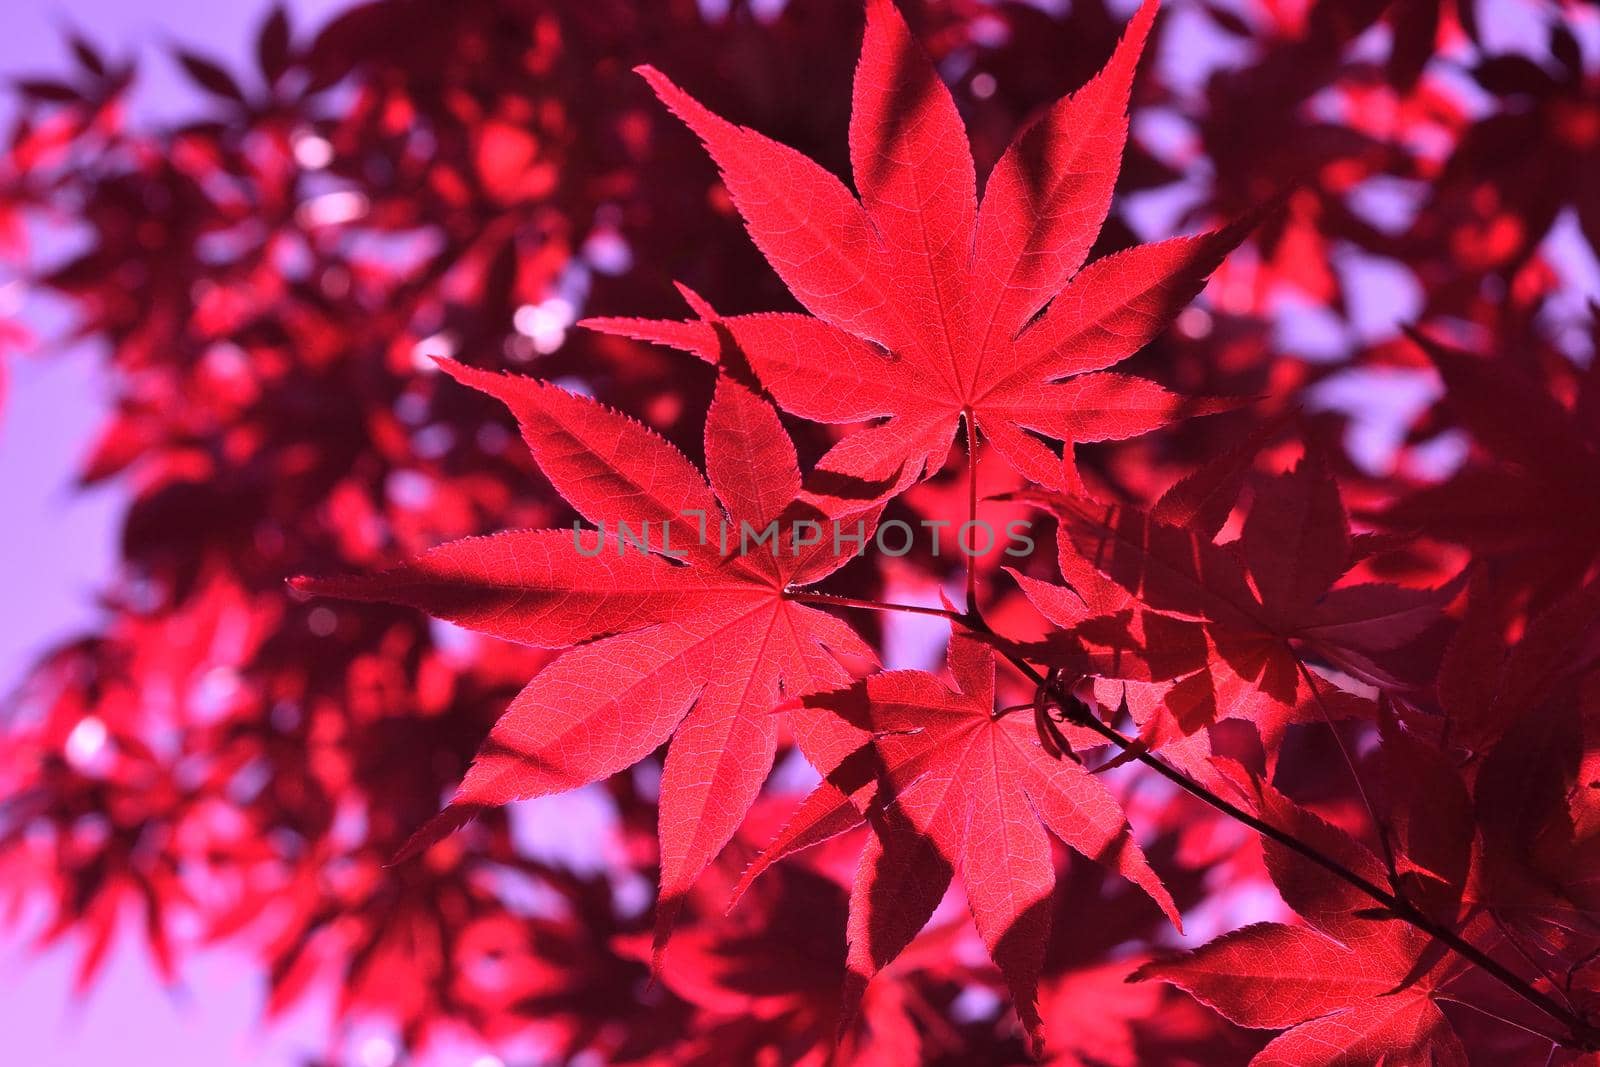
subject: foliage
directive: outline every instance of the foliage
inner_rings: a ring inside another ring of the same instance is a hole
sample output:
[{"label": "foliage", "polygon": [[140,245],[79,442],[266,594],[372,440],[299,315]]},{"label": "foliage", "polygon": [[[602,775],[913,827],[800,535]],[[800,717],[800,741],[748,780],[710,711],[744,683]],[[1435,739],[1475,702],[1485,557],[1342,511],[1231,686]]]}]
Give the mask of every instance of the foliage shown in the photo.
[{"label": "foliage", "polygon": [[[7,715],[0,849],[20,914],[45,914],[44,939],[79,938],[86,984],[119,934],[136,933],[169,982],[207,945],[249,948],[268,981],[270,1013],[332,989],[333,1062],[362,1020],[384,1019],[418,1061],[467,1043],[512,1062],[712,1063],[1427,1064],[1599,1063],[1595,726],[1600,707],[1600,337],[1576,276],[1600,247],[1593,185],[1600,130],[1592,4],[1540,8],[1547,48],[1523,55],[1491,31],[1521,0],[1106,3],[752,3],[375,0],[307,35],[276,9],[259,26],[254,71],[176,50],[203,114],[176,124],[129,116],[137,68],[74,36],[71,75],[17,81],[18,114],[0,175],[0,232],[30,291],[66,301],[76,333],[100,340],[114,404],[82,472],[129,498],[102,625],[40,661]],[[1375,402],[1406,382],[1428,392],[1374,450]],[[68,256],[27,250],[24,223],[71,225]],[[551,831],[596,808],[603,827],[577,846],[551,847]]]}]

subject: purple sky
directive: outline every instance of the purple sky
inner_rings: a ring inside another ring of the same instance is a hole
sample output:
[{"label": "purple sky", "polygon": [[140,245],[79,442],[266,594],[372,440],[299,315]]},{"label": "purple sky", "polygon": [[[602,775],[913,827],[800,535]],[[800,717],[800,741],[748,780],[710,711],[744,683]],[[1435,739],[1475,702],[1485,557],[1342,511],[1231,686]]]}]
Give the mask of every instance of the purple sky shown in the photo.
[{"label": "purple sky", "polygon": [[[259,1024],[262,989],[257,969],[225,954],[211,954],[185,967],[181,990],[163,990],[136,941],[121,942],[89,998],[75,1002],[71,986],[78,945],[34,955],[23,937],[0,932],[0,1033],[5,1034],[3,1062],[36,1067],[101,1067],[108,1064],[162,1064],[168,1067],[212,1067],[240,1064],[286,1067],[320,1051],[326,1030],[314,1006],[268,1030]],[[92,592],[116,559],[115,521],[122,505],[114,489],[86,496],[73,493],[71,479],[101,416],[105,395],[92,348],[44,357],[8,359],[9,392],[0,414],[0,482],[7,520],[0,524],[0,584],[11,607],[0,618],[0,690],[9,692],[30,660],[47,645],[94,621]],[[137,4],[124,0],[11,0],[0,36],[0,78],[63,69],[69,60],[60,42],[60,27],[74,24],[108,53],[135,51],[141,61],[137,109],[164,112],[192,105],[193,98],[160,46],[177,38],[236,64],[250,54],[250,35],[266,4],[247,0],[166,0]],[[61,310],[35,303],[20,308],[22,319],[47,338],[60,334]],[[344,5],[337,0],[293,0],[290,6],[302,30]],[[0,286],[0,301],[16,301],[19,294]]]}]

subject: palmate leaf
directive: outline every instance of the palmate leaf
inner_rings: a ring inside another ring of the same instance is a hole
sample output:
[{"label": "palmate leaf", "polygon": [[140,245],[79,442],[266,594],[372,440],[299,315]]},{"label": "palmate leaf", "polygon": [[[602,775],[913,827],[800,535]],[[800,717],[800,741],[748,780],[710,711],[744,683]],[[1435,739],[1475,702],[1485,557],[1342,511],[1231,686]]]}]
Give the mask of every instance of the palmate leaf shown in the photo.
[{"label": "palmate leaf", "polygon": [[1471,460],[1446,481],[1419,490],[1393,503],[1381,519],[1395,529],[1426,532],[1470,546],[1481,561],[1493,561],[1548,602],[1560,598],[1594,569],[1600,537],[1600,508],[1594,488],[1600,481],[1600,410],[1600,374],[1591,369],[1582,376],[1574,402],[1564,403],[1505,356],[1484,358],[1446,346],[1418,332],[1411,335],[1436,369],[1445,388],[1443,406],[1481,447],[1488,461]]},{"label": "palmate leaf", "polygon": [[661,785],[661,903],[658,909],[658,952],[688,887],[734,834],[771,767],[781,721],[772,711],[785,697],[836,686],[850,678],[834,654],[871,659],[871,650],[844,622],[785,597],[788,588],[814,582],[849,560],[853,545],[823,535],[815,544],[723,552],[718,522],[762,528],[794,507],[801,480],[793,447],[770,406],[730,379],[721,380],[706,423],[707,482],[672,446],[645,427],[595,402],[532,379],[497,375],[446,362],[441,365],[457,379],[502,400],[517,417],[524,439],[552,484],[582,515],[597,523],[650,524],[652,546],[683,556],[680,563],[621,542],[613,525],[605,539],[572,530],[514,531],[447,544],[392,570],[372,576],[297,580],[297,587],[308,593],[406,604],[483,633],[540,647],[571,648],[539,673],[499,719],[447,809],[416,834],[407,852],[425,847],[488,807],[577,788],[630,766],[672,737]]},{"label": "palmate leaf", "polygon": [[[1175,396],[1153,382],[1108,371],[1155,338],[1247,231],[1243,226],[1141,246],[1083,265],[1109,209],[1127,132],[1126,109],[1134,73],[1157,10],[1155,0],[1141,6],[1105,69],[1079,91],[1057,103],[1020,134],[992,170],[980,205],[970,148],[952,98],[890,0],[872,0],[854,90],[849,146],[858,200],[838,179],[798,152],[714,115],[653,67],[640,70],[664,102],[698,135],[715,161],[756,245],[811,315],[755,314],[721,319],[764,385],[786,411],[825,423],[880,422],[846,436],[818,464],[850,485],[903,487],[942,466],[961,420],[968,420],[1010,464],[1031,480],[1054,488],[1074,481],[1071,443],[1123,439],[1227,404]],[[592,318],[592,328],[680,347],[710,359],[717,346],[710,324]],[[1066,443],[1061,457],[1044,440]]]},{"label": "palmate leaf", "polygon": [[[1148,512],[1126,505],[1107,506],[1077,494],[1042,494],[1036,498],[1061,519],[1061,571],[1072,588],[1091,591],[1095,613],[1070,622],[1072,641],[1062,645],[1061,664],[1088,673],[1143,682],[1174,683],[1164,701],[1178,728],[1187,734],[1231,715],[1253,719],[1274,737],[1304,704],[1325,705],[1317,717],[1344,717],[1330,702],[1344,699],[1332,685],[1312,684],[1305,663],[1321,660],[1374,685],[1398,685],[1388,666],[1393,654],[1437,623],[1455,588],[1420,590],[1376,583],[1336,585],[1357,560],[1336,481],[1313,449],[1289,472],[1268,479],[1259,487],[1237,543],[1218,545],[1209,529],[1171,525],[1157,516],[1185,517],[1192,509],[1174,504]],[[1023,581],[1023,589],[1042,611],[1062,624],[1070,601],[1041,582]]]},{"label": "palmate leaf", "polygon": [[860,861],[851,896],[843,1025],[848,1024],[869,980],[898,956],[929,920],[955,874],[959,873],[977,929],[1004,976],[1035,1052],[1044,1040],[1035,992],[1051,928],[1050,900],[1055,881],[1047,830],[1079,853],[1100,862],[1141,887],[1181,927],[1175,904],[1135,842],[1119,802],[1088,771],[1075,762],[1053,758],[1041,746],[1030,715],[995,715],[995,654],[992,648],[957,633],[950,642],[949,665],[958,690],[921,671],[882,672],[842,690],[820,692],[804,699],[805,709],[827,722],[839,718],[859,729],[864,745],[836,765],[744,878],[740,892],[776,859],[834,835],[867,818],[874,830]]}]

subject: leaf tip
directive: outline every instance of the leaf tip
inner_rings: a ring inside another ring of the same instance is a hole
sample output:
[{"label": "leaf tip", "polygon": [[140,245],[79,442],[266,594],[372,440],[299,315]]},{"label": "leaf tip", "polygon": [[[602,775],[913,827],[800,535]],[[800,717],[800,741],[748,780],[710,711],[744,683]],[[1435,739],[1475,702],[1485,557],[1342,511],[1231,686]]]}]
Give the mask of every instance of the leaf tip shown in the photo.
[{"label": "leaf tip", "polygon": [[674,286],[689,308],[700,318],[707,321],[717,321],[720,317],[710,303],[695,290],[681,281],[674,281]]},{"label": "leaf tip", "polygon": [[732,124],[721,118],[701,104],[653,65],[645,64],[633,69],[645,80],[659,99],[704,142],[709,143],[720,132],[726,133],[735,129]]},{"label": "leaf tip", "polygon": [[529,405],[536,404],[546,383],[530,376],[499,372],[473,367],[445,357],[432,357],[440,369],[458,383],[500,401],[521,419]]},{"label": "leaf tip", "polygon": [[1159,959],[1150,959],[1145,962],[1127,976],[1123,981],[1127,984],[1140,983],[1153,980],[1159,980],[1163,961]]},{"label": "leaf tip", "polygon": [[655,926],[652,940],[650,978],[652,984],[659,978],[675,925],[682,908],[683,896],[682,892],[670,891],[663,889],[656,906]]},{"label": "leaf tip", "polygon": [[287,579],[286,583],[294,599],[301,602],[316,598],[325,598],[351,600],[371,600],[374,595],[369,579],[360,575],[318,577],[304,574]]},{"label": "leaf tip", "polygon": [[452,803],[430,819],[410,837],[389,862],[387,866],[398,867],[410,861],[455,832],[486,810],[484,805],[467,803],[460,804]]},{"label": "leaf tip", "polygon": [[1142,53],[1147,38],[1154,21],[1160,10],[1160,0],[1143,0],[1130,19],[1124,31],[1125,39],[1137,45],[1138,52]]},{"label": "leaf tip", "polygon": [[683,95],[682,90],[658,68],[651,64],[645,63],[634,67],[633,72],[643,79],[651,88],[659,98],[671,106],[671,102],[667,97]]}]

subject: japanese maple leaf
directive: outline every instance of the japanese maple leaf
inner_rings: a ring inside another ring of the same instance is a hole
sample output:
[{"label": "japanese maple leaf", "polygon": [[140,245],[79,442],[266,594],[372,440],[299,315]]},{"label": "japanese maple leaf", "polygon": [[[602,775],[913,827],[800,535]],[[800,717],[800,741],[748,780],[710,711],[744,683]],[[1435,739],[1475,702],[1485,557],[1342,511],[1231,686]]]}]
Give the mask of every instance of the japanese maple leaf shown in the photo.
[{"label": "japanese maple leaf", "polygon": [[1564,212],[1570,212],[1591,248],[1600,242],[1600,194],[1593,179],[1600,152],[1591,117],[1600,101],[1600,88],[1587,65],[1575,24],[1559,18],[1550,21],[1547,54],[1525,54],[1519,49],[1481,56],[1469,72],[1480,88],[1496,100],[1479,118],[1460,132],[1450,157],[1414,227],[1418,235],[1442,242],[1460,269],[1515,269],[1546,238]]},{"label": "japanese maple leaf", "polygon": [[797,864],[784,865],[752,893],[743,909],[727,917],[714,913],[678,932],[659,977],[674,994],[700,1009],[694,1033],[669,1062],[710,1064],[780,1063],[796,1067],[917,1065],[930,1058],[915,1009],[921,1002],[916,982],[909,980],[920,961],[938,973],[952,967],[950,938],[923,938],[903,959],[896,980],[875,984],[858,1025],[836,1037],[848,896],[837,881]]},{"label": "japanese maple leaf", "polygon": [[[1135,973],[1134,980],[1158,979],[1177,985],[1234,1022],[1251,1028],[1286,1029],[1251,1060],[1251,1067],[1359,1067],[1379,1063],[1467,1067],[1466,1051],[1433,997],[1446,980],[1459,974],[1465,965],[1436,946],[1428,935],[1401,921],[1372,914],[1373,900],[1282,846],[1266,844],[1267,868],[1286,903],[1309,922],[1309,927],[1261,922],[1232,932],[1178,958],[1146,964]],[[1384,866],[1367,848],[1256,779],[1250,786],[1259,814],[1376,885],[1388,884]]]},{"label": "japanese maple leaf", "polygon": [[[787,598],[789,588],[817,581],[852,558],[845,545],[826,535],[808,547],[797,537],[741,552],[734,541],[743,523],[760,532],[776,519],[792,530],[801,480],[793,447],[771,406],[728,378],[720,381],[705,426],[708,483],[674,447],[647,428],[594,401],[538,380],[498,375],[442,361],[451,376],[503,401],[517,417],[524,440],[554,487],[584,518],[610,527],[603,536],[574,529],[507,532],[445,544],[388,572],[370,576],[296,581],[305,592],[410,605],[485,634],[542,647],[573,647],[540,672],[500,717],[447,809],[420,831],[407,852],[432,842],[486,807],[577,788],[626,768],[672,738],[662,777],[659,824],[662,894],[657,917],[658,952],[687,887],[730,838],[752,803],[772,763],[780,724],[772,709],[784,698],[845,683],[850,678],[832,653],[871,657],[871,650],[843,621]],[[649,529],[651,554],[621,543],[621,534]],[[719,523],[731,530],[725,555]]]},{"label": "japanese maple leaf", "polygon": [[[1131,506],[1107,506],[1080,496],[1051,494],[1042,497],[1062,521],[1062,570],[1070,585],[1102,590],[1094,599],[1106,613],[1078,624],[1071,635],[1094,655],[1068,658],[1093,673],[1144,681],[1176,681],[1166,704],[1187,733],[1236,711],[1246,714],[1263,697],[1271,708],[1293,711],[1306,698],[1328,700],[1328,687],[1314,686],[1304,661],[1316,656],[1374,684],[1398,684],[1387,668],[1387,654],[1415,639],[1435,621],[1449,593],[1372,583],[1334,586],[1358,559],[1336,482],[1313,450],[1291,472],[1268,479],[1258,490],[1238,541],[1221,546],[1212,540],[1213,529],[1171,525]],[[1107,581],[1127,595],[1123,600],[1103,591]],[[1043,607],[1036,587],[1024,586]]]},{"label": "japanese maple leaf", "polygon": [[[849,141],[858,200],[839,180],[805,156],[712,114],[653,67],[640,69],[660,97],[705,143],[756,245],[810,314],[756,314],[722,319],[765,387],[786,411],[825,424],[884,420],[846,436],[817,465],[849,484],[901,487],[942,466],[963,419],[1026,477],[1052,487],[1070,479],[1071,442],[1127,438],[1216,405],[1177,397],[1150,381],[1107,371],[1146,345],[1201,288],[1207,275],[1243,236],[1243,228],[1144,245],[1083,265],[1109,208],[1127,133],[1126,108],[1133,76],[1158,4],[1146,0],[1103,72],[1025,129],[994,166],[980,206],[971,151],[952,97],[890,0],[869,0],[865,38],[855,80]],[[711,356],[717,339],[707,324],[600,318],[586,325]],[[1042,438],[1067,443],[1067,469]]]},{"label": "japanese maple leaf", "polygon": [[[1483,759],[1472,786],[1483,859],[1474,872],[1473,896],[1503,923],[1522,932],[1520,939],[1552,952],[1552,946],[1591,942],[1575,954],[1593,951],[1591,914],[1600,900],[1600,817],[1591,733],[1600,713],[1600,583],[1576,592],[1558,616],[1581,604],[1587,609],[1582,641],[1558,649],[1550,640],[1565,622],[1536,616],[1522,642],[1506,657],[1508,666],[1537,669],[1538,656],[1559,652],[1579,666],[1576,675],[1561,679],[1572,667],[1545,668],[1547,683],[1534,690],[1506,671],[1508,688],[1483,700],[1494,707],[1503,733]],[[1507,706],[1501,700],[1514,694],[1528,698],[1528,703]]]},{"label": "japanese maple leaf", "polygon": [[1179,924],[1177,909],[1133,838],[1119,803],[1082,765],[1053,758],[1042,749],[1031,716],[997,714],[995,707],[995,653],[987,646],[957,634],[950,642],[949,665],[959,690],[922,671],[880,673],[852,686],[804,698],[807,710],[830,713],[863,731],[868,743],[834,768],[749,873],[744,884],[777,857],[836,833],[867,816],[875,831],[863,853],[851,894],[843,1023],[849,1022],[870,978],[898,956],[926,924],[958,870],[977,928],[1013,994],[1014,1002],[1036,1051],[1043,1038],[1035,994],[1051,926],[1051,897],[1056,878],[1046,828],[1075,850],[1112,868],[1144,889]]},{"label": "japanese maple leaf", "polygon": [[1487,567],[1475,574],[1467,597],[1467,609],[1442,659],[1436,685],[1440,705],[1448,719],[1450,741],[1479,754],[1492,750],[1505,732],[1533,710],[1573,704],[1586,679],[1600,663],[1600,581],[1576,588],[1538,611],[1517,619],[1520,633],[1514,643],[1508,641],[1508,625],[1513,616],[1514,583],[1500,581]]},{"label": "japanese maple leaf", "polygon": [[[1210,746],[1199,727],[1228,718],[1248,721],[1258,734],[1269,773],[1276,766],[1279,750],[1290,725],[1376,717],[1377,705],[1371,700],[1325,684],[1313,691],[1299,684],[1291,701],[1262,697],[1253,681],[1239,678],[1207,639],[1205,623],[1145,610],[1135,597],[1102,578],[1097,587],[1078,572],[1069,588],[1012,572],[1025,596],[1047,621],[1062,629],[1041,643],[1016,646],[1016,653],[1093,679],[1095,697],[1105,707],[1127,714],[1139,727],[1142,746],[1162,750],[1167,761],[1207,778]],[[1068,744],[1100,745],[1103,738],[1065,723],[1060,729]]]},{"label": "japanese maple leaf", "polygon": [[1481,558],[1494,559],[1546,600],[1562,595],[1584,579],[1600,557],[1600,371],[1592,367],[1582,373],[1573,404],[1564,403],[1506,358],[1485,358],[1456,350],[1413,332],[1413,336],[1441,375],[1446,391],[1443,404],[1488,455],[1471,460],[1448,480],[1402,499],[1383,514],[1383,521],[1396,528],[1420,530],[1467,545]]}]

